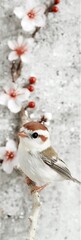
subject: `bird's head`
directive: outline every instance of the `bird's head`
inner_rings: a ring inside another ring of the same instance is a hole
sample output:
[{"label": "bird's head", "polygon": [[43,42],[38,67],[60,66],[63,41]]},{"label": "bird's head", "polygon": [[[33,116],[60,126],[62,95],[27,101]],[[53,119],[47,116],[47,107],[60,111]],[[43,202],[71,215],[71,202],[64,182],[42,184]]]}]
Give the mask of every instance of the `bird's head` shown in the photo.
[{"label": "bird's head", "polygon": [[47,127],[42,124],[41,123],[32,121],[33,122],[28,122],[25,124],[23,126],[20,130],[20,132],[18,134],[20,138],[20,142],[24,143],[24,146],[28,148],[30,150],[28,151],[35,152],[40,152],[46,149],[50,146],[50,141],[49,132],[47,128]]}]

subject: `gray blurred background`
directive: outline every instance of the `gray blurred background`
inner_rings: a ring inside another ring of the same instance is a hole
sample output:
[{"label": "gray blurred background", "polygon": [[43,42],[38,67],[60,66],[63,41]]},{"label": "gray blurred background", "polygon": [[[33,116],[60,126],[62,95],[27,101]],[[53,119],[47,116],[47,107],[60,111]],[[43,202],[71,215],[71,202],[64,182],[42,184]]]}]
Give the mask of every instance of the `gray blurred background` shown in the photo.
[{"label": "gray blurred background", "polygon": [[[32,94],[31,99],[36,99],[36,103],[37,107],[35,112],[40,112],[45,109],[47,112],[51,112],[53,116],[53,120],[50,127],[50,132],[52,144],[62,159],[64,159],[69,167],[73,175],[79,179],[81,179],[80,150],[80,75],[80,61],[79,57],[80,51],[79,46],[80,38],[79,34],[80,30],[80,1],[69,0],[61,1],[58,13],[49,13],[46,26],[36,34],[34,48],[32,52],[32,68],[24,65],[20,81],[20,85],[22,82],[22,78],[26,78],[31,71],[35,74],[38,80],[36,86],[36,90],[34,94]],[[81,201],[80,196],[80,187],[75,183],[64,181],[66,182],[61,182],[50,185],[43,191],[40,194],[41,201],[42,203],[40,216],[38,224],[37,235],[37,240],[79,240],[81,239],[80,232],[80,205]],[[31,205],[32,205],[30,193],[26,185],[23,177],[14,170],[12,174],[8,176],[5,172],[0,171],[0,219],[1,229],[0,227],[1,240],[27,240],[29,224],[27,220],[31,210]],[[12,0],[14,1],[4,0],[0,0],[0,27],[1,31],[0,36],[0,89],[9,80],[11,79],[10,70],[10,64],[7,59],[9,52],[7,45],[8,40],[18,36],[22,31],[20,24],[20,22],[13,14],[14,7],[18,6],[23,1]],[[15,128],[18,123],[17,115],[10,113],[8,109],[0,106],[0,144],[4,145],[7,137],[9,136],[13,137]],[[25,32],[23,35],[28,36]],[[41,2],[47,2],[46,0]]]}]

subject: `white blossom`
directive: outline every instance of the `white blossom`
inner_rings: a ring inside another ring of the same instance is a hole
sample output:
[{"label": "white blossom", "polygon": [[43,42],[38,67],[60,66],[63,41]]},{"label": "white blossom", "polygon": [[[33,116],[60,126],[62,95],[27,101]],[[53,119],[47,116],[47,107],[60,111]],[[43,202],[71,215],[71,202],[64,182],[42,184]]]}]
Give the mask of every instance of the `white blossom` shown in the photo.
[{"label": "white blossom", "polygon": [[18,85],[14,83],[10,83],[8,86],[4,86],[3,92],[0,95],[0,104],[8,107],[10,111],[14,113],[18,113],[21,109],[23,105],[24,102],[28,100],[30,93],[28,89],[24,88],[22,88],[18,87]]},{"label": "white blossom", "polygon": [[2,168],[6,173],[10,174],[13,170],[14,167],[17,166],[18,162],[17,157],[17,147],[15,141],[11,139],[10,138],[7,142],[5,147],[0,147],[0,157],[3,161],[1,169]]},{"label": "white blossom", "polygon": [[24,7],[16,7],[14,10],[15,15],[20,19],[21,19],[21,25],[24,30],[28,32],[30,32],[34,31],[36,27],[43,27],[45,24],[46,18],[44,13],[45,11],[45,6],[40,4],[41,3],[37,0],[27,0],[26,2],[26,6]]},{"label": "white blossom", "polygon": [[44,113],[45,118],[49,121],[53,120],[52,119],[52,114],[49,112],[45,112],[47,113]]},{"label": "white blossom", "polygon": [[18,59],[20,58],[22,62],[27,63],[29,63],[30,62],[31,50],[33,42],[33,39],[32,38],[24,39],[23,36],[18,36],[18,37],[17,41],[13,40],[12,41],[10,40],[8,41],[8,45],[11,50],[12,50],[9,55],[8,57],[9,61],[13,61]]},{"label": "white blossom", "polygon": [[32,113],[30,115],[30,119],[35,119],[36,115]]},{"label": "white blossom", "polygon": [[45,125],[48,127],[50,126],[50,123],[52,119],[52,114],[50,112],[46,112],[45,111],[44,116],[46,119]]}]

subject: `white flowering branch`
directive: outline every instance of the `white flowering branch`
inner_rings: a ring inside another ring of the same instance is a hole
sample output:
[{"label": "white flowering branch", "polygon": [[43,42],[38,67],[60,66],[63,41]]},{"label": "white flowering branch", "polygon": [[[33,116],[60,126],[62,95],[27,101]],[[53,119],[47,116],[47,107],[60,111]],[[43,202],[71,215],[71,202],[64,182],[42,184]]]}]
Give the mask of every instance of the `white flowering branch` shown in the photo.
[{"label": "white flowering branch", "polygon": [[[21,25],[24,31],[31,34],[31,38],[24,38],[22,34],[15,40],[10,40],[8,41],[8,45],[11,50],[9,54],[8,59],[11,63],[11,72],[12,82],[9,82],[8,85],[3,87],[3,90],[0,96],[0,104],[4,106],[7,106],[10,111],[11,112],[15,114],[19,114],[20,119],[19,117],[18,128],[21,123],[23,123],[27,122],[28,118],[28,113],[27,109],[30,108],[32,109],[35,108],[35,102],[33,101],[28,102],[30,94],[30,92],[34,91],[33,83],[34,85],[36,81],[36,77],[30,75],[30,76],[27,83],[22,87],[17,83],[16,82],[19,77],[20,77],[22,68],[25,63],[28,64],[30,63],[32,47],[36,33],[40,30],[40,28],[45,26],[46,22],[46,17],[48,13],[52,11],[52,0],[51,2],[44,5],[39,3],[38,3],[34,0],[33,1],[27,0],[26,6],[15,7],[14,11],[15,15],[20,19],[21,19]],[[1,148],[0,151],[1,158],[2,164],[2,168],[5,172],[10,173],[12,172],[14,167],[18,165],[17,158],[17,154],[18,144],[17,142],[10,139],[11,140],[7,141],[6,146]],[[34,186],[35,188],[35,183],[30,180],[29,188],[31,193],[32,199],[32,210],[30,218],[29,216],[30,221],[29,236],[28,240],[35,240],[39,214],[41,204],[39,195],[37,191],[33,191]],[[46,123],[48,126],[51,119],[50,113],[45,113],[47,114],[43,114],[39,122]],[[34,120],[37,118],[36,115],[33,114]]]}]

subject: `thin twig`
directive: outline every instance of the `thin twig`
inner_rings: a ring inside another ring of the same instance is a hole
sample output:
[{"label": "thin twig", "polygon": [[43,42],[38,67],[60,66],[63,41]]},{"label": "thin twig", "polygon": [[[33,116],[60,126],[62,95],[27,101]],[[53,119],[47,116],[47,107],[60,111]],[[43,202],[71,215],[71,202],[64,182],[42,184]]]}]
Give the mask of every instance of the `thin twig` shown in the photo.
[{"label": "thin twig", "polygon": [[[46,16],[47,16],[50,11],[51,13],[52,6],[53,4],[51,2],[50,4],[46,6],[45,12],[44,12]],[[39,33],[39,31],[41,27],[37,27],[33,33],[32,35],[33,39],[38,31]]]},{"label": "thin twig", "polygon": [[47,122],[47,118],[43,115],[39,121],[39,123],[43,123]]},{"label": "thin twig", "polygon": [[39,31],[41,27],[37,27],[33,33],[32,32],[32,37],[33,39],[38,31]]},{"label": "thin twig", "polygon": [[21,74],[22,65],[22,61],[20,59],[17,63],[17,60],[16,62],[12,62],[11,71],[12,80],[14,83]]}]

